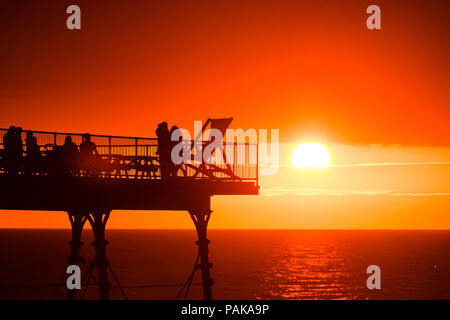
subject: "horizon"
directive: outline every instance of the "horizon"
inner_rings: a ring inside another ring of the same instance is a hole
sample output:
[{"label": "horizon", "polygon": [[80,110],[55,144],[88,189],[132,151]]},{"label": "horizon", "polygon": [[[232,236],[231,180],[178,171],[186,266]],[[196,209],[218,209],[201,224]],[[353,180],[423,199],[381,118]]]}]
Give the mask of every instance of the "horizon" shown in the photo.
[{"label": "horizon", "polygon": [[[231,229],[208,228],[209,231],[444,231],[450,231],[449,229],[237,229],[235,228]],[[156,229],[147,228],[145,229],[122,229],[112,227],[114,228],[108,228],[108,230],[123,231],[147,231],[145,230],[154,231],[190,231],[195,230],[195,227],[189,228],[183,229],[185,228],[163,229],[164,228]],[[62,231],[71,230],[71,228],[0,228],[0,230],[60,230]],[[87,232],[92,232],[91,230],[87,230]]]},{"label": "horizon", "polygon": [[[260,176],[260,195],[253,197],[213,197],[214,210],[211,221],[212,228],[254,228],[399,229],[450,229],[450,115],[447,71],[449,67],[448,20],[445,15],[450,9],[448,2],[379,1],[379,6],[383,8],[381,30],[369,30],[366,26],[366,3],[354,0],[339,4],[326,0],[315,3],[285,1],[280,3],[206,3],[186,4],[182,2],[166,3],[138,1],[133,6],[107,1],[77,1],[83,13],[81,30],[66,30],[66,4],[44,0],[29,4],[6,1],[0,5],[0,34],[10,45],[3,50],[0,65],[4,71],[0,82],[1,128],[16,124],[24,129],[130,136],[155,137],[156,124],[164,120],[192,131],[194,120],[234,116],[231,128],[279,130],[280,158],[277,175]],[[189,219],[171,214],[117,215],[113,213],[110,228],[187,228],[191,226]],[[1,211],[0,227],[70,227],[59,213],[50,213],[36,217],[33,213]],[[297,167],[290,160],[295,148],[309,141],[322,145],[329,154],[329,166],[319,170]]]}]

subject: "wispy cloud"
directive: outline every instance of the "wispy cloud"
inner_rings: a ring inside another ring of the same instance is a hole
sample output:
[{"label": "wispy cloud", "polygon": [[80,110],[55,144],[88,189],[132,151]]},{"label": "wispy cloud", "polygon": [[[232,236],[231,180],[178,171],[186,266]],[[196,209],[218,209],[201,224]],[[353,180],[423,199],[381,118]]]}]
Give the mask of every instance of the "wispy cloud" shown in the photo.
[{"label": "wispy cloud", "polygon": [[430,196],[450,196],[450,193],[396,193],[391,195],[395,196]]},{"label": "wispy cloud", "polygon": [[305,196],[318,196],[322,195],[335,196],[358,195],[369,196],[388,195],[395,196],[410,196],[414,197],[419,196],[450,196],[450,193],[401,193],[395,192],[391,190],[354,190],[332,189],[309,189],[287,188],[261,188],[260,194],[264,196],[296,195]]},{"label": "wispy cloud", "polygon": [[289,194],[306,196],[323,195],[333,195],[337,196],[352,195],[375,195],[388,194],[392,192],[391,190],[354,190],[332,189],[310,189],[288,188],[271,188],[267,189],[265,188],[261,188],[260,193],[261,195],[268,196],[285,195]]},{"label": "wispy cloud", "polygon": [[[438,165],[450,165],[450,161],[431,161],[427,162],[389,162],[369,163],[365,163],[343,164],[333,164],[329,166],[332,168],[336,168],[359,167],[368,167],[391,166],[415,166]],[[294,168],[290,165],[280,165],[277,167],[286,168]],[[265,167],[265,165],[260,165],[260,167]]]},{"label": "wispy cloud", "polygon": [[334,167],[338,168],[343,167],[366,167],[387,166],[412,166],[433,165],[450,165],[450,162],[442,161],[436,161],[432,162],[394,162],[372,163],[362,163],[350,164],[334,165],[330,165],[330,167]]}]

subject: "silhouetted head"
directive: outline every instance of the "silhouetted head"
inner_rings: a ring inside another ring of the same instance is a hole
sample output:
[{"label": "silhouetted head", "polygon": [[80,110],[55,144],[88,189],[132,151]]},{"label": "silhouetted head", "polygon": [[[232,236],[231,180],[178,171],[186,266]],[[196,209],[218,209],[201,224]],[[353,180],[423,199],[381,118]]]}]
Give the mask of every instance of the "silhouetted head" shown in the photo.
[{"label": "silhouetted head", "polygon": [[33,132],[29,131],[26,132],[26,137],[27,139],[31,139],[33,136]]},{"label": "silhouetted head", "polygon": [[22,129],[21,127],[17,127],[16,132],[19,134],[21,134],[23,130]]},{"label": "silhouetted head", "polygon": [[157,126],[161,129],[169,131],[168,130],[168,123],[166,122],[162,122]]},{"label": "silhouetted head", "polygon": [[170,137],[172,141],[176,141],[172,139],[174,139],[174,133],[175,133],[179,134],[178,141],[182,141],[183,139],[183,137],[182,132],[178,132],[177,130],[181,130],[176,126],[172,126],[170,130]]},{"label": "silhouetted head", "polygon": [[86,141],[90,141],[91,139],[91,137],[89,133],[85,133],[83,136],[85,140]]},{"label": "silhouetted head", "polygon": [[72,142],[72,137],[70,136],[66,136],[65,139],[65,144],[73,143]]},{"label": "silhouetted head", "polygon": [[10,126],[8,130],[8,132],[13,133],[15,133],[17,129],[15,126]]}]

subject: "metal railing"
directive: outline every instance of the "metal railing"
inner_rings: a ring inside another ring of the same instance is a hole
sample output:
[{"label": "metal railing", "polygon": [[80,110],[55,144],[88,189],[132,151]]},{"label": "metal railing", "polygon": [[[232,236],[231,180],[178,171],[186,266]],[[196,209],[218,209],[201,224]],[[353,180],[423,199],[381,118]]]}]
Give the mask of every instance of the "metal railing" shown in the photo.
[{"label": "metal railing", "polygon": [[[71,136],[74,143],[78,146],[82,143],[84,134],[78,133],[65,133],[24,130],[21,134],[24,154],[20,157],[21,161],[15,173],[20,174],[46,175],[53,174],[68,174],[81,177],[92,175],[105,178],[132,179],[161,179],[161,165],[158,153],[158,140],[154,138],[114,136],[90,134],[91,140],[96,146],[98,154],[92,162],[92,167],[77,166],[73,168],[60,168],[60,171],[54,170],[55,160],[52,154],[62,146],[66,137]],[[195,156],[190,154],[194,149],[198,152],[202,153],[209,142],[196,142],[183,140],[183,144],[189,155],[190,161],[176,165],[171,163],[171,177],[191,179],[234,181],[254,181],[258,185],[258,144],[223,142],[221,150],[216,149],[207,161],[202,157]],[[41,152],[42,162],[37,168],[27,170],[26,132],[31,132],[36,138]],[[0,174],[11,173],[8,166],[6,151],[3,146],[3,137],[9,130],[0,128]],[[48,161],[53,157],[53,162]]]}]

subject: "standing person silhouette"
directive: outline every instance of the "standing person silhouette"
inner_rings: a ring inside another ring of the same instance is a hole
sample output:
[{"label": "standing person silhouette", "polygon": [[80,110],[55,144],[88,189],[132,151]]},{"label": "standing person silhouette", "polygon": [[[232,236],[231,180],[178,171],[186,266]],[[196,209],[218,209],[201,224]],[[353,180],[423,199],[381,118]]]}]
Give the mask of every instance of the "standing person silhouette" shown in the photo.
[{"label": "standing person silhouette", "polygon": [[163,122],[159,124],[158,123],[158,127],[155,132],[158,138],[158,149],[157,154],[159,155],[160,163],[160,170],[162,179],[166,179],[170,174],[171,157],[170,138],[170,134],[167,122]]},{"label": "standing person silhouette", "polygon": [[[172,149],[179,143],[183,140],[183,136],[180,136],[178,141],[172,141],[172,136],[179,128],[176,126],[172,126],[169,133],[169,140],[170,147],[169,151],[170,157],[170,176],[176,177],[179,169],[181,168],[181,165],[177,164],[174,163],[172,159]],[[183,154],[183,150],[180,150],[179,155],[182,159]]]},{"label": "standing person silhouette", "polygon": [[94,142],[91,141],[91,137],[89,133],[87,133],[83,135],[83,140],[79,147],[80,151],[80,160],[81,167],[86,170],[84,171],[89,175],[90,175],[94,172],[95,164],[96,157],[98,154],[97,148]]}]

